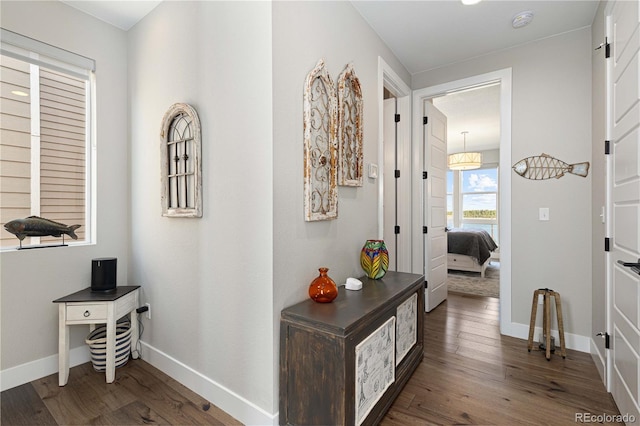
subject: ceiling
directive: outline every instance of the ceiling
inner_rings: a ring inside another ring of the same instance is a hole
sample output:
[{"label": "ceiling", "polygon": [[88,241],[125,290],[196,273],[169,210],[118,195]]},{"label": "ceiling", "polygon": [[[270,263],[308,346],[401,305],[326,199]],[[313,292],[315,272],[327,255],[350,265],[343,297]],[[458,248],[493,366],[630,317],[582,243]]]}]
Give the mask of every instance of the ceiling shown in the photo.
[{"label": "ceiling", "polygon": [[486,151],[499,148],[500,136],[500,87],[498,83],[489,86],[477,87],[473,89],[451,93],[433,100],[434,106],[447,116],[447,149],[449,153],[462,152],[464,147],[464,139],[462,132],[467,131],[466,142],[467,151],[472,150]]},{"label": "ceiling", "polygon": [[[515,47],[534,41],[591,25],[600,0],[485,0],[475,5],[465,6],[458,0],[427,0],[417,1],[381,0],[350,0],[353,5],[412,75],[494,52]],[[498,85],[485,89],[471,90],[452,94],[434,101],[435,105],[447,115],[449,152],[462,151],[463,139],[461,131],[469,131],[466,148],[475,150],[496,149],[499,145],[499,108]],[[126,31],[160,4],[163,0],[60,0],[69,5]],[[529,25],[516,29],[511,26],[514,16],[523,11],[532,11],[535,17]]]},{"label": "ceiling", "polygon": [[96,1],[78,0],[60,0],[64,3],[110,24],[126,31],[132,27],[152,10],[162,2],[162,0],[100,0]]},{"label": "ceiling", "polygon": [[[485,0],[476,5],[466,6],[458,0],[434,0],[412,1],[380,0],[352,0],[352,4],[395,54],[411,74],[436,68],[543,38],[591,25],[600,0]],[[128,30],[158,5],[163,0],[61,0],[65,3],[124,30]],[[534,20],[527,26],[515,30],[511,25],[512,19],[517,13],[528,10],[534,11]]]},{"label": "ceiling", "polygon": [[[369,1],[353,0],[352,4],[389,47],[412,75],[502,50],[516,47],[540,39],[590,26],[597,11],[598,0],[579,1],[485,0],[475,5],[466,6],[459,0],[391,1]],[[434,105],[447,116],[449,153],[463,151],[463,131],[468,131],[466,138],[466,150],[487,150],[499,148],[500,134],[500,118],[499,85],[486,88],[458,92],[434,100]],[[513,17],[524,11],[532,11],[534,16],[530,24],[517,29],[512,26]]]},{"label": "ceiling", "polygon": [[[394,53],[412,75],[417,73],[516,46],[536,40],[591,25],[598,6],[599,0],[556,0],[548,1],[526,0],[485,0],[475,5],[465,6],[458,0],[394,1],[365,1],[353,0],[352,4]],[[512,17],[523,11],[534,11],[534,19],[529,25],[516,29],[512,27]]]}]

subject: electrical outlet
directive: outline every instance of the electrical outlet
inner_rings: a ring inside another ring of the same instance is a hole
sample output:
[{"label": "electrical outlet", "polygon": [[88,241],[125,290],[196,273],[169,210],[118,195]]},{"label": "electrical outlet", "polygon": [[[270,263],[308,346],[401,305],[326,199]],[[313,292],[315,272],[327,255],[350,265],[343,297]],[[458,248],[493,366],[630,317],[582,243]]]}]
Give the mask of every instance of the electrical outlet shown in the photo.
[{"label": "electrical outlet", "polygon": [[146,315],[147,319],[151,319],[151,308],[150,303],[145,303],[145,306],[149,309],[146,311]]}]

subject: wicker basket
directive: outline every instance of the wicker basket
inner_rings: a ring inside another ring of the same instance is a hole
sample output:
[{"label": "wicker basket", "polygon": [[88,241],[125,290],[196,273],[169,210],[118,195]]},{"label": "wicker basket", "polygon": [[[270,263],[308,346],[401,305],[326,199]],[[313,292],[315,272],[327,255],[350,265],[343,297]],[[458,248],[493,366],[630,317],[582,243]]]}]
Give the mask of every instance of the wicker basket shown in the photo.
[{"label": "wicker basket", "polygon": [[[106,370],[106,338],[107,330],[105,324],[93,330],[87,337],[85,341],[89,346],[91,359],[93,367],[96,371],[102,372]],[[131,348],[131,328],[129,322],[120,322],[116,324],[115,368],[117,368],[126,364],[129,359]]]}]

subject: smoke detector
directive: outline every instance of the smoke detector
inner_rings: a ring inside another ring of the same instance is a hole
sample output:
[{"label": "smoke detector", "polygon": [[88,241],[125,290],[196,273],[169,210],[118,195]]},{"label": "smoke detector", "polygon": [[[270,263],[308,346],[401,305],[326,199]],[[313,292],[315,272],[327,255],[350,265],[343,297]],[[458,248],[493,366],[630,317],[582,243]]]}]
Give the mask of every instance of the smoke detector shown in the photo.
[{"label": "smoke detector", "polygon": [[523,11],[514,16],[512,21],[512,25],[515,29],[523,27],[529,24],[533,19],[534,15],[533,11]]}]

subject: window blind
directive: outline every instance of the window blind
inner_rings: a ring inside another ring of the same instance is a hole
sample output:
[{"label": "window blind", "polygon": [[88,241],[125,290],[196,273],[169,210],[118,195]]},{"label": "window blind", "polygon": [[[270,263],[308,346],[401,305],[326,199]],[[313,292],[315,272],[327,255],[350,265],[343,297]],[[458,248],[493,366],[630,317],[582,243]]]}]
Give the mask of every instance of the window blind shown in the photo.
[{"label": "window blind", "polygon": [[7,56],[40,66],[70,74],[82,79],[89,80],[91,75],[95,70],[95,61],[89,58],[16,33],[0,27],[0,53]]}]

